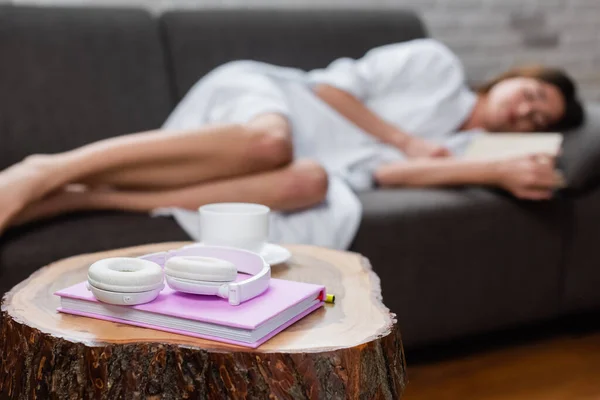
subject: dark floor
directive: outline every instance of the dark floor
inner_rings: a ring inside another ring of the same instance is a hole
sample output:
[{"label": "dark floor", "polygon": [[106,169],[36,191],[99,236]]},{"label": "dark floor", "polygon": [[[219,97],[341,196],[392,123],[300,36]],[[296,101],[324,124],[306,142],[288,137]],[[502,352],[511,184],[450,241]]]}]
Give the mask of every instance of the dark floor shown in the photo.
[{"label": "dark floor", "polygon": [[408,350],[407,357],[409,383],[403,399],[412,400],[455,400],[585,400],[600,399],[600,313],[589,313],[526,327],[473,337],[426,348]]}]

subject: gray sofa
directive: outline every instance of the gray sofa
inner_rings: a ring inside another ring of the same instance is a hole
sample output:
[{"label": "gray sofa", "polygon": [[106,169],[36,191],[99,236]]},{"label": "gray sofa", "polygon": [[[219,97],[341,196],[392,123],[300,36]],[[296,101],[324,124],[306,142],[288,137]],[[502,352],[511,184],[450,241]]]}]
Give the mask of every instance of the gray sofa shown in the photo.
[{"label": "gray sofa", "polygon": [[[339,56],[360,57],[369,47],[426,36],[424,26],[414,13],[398,11],[231,11],[169,12],[157,17],[136,9],[37,8],[1,6],[0,19],[0,168],[4,168],[31,153],[62,151],[107,137],[159,127],[176,103],[199,77],[218,65],[231,59],[250,58],[309,69],[322,66]],[[600,255],[595,246],[600,229],[600,193],[597,189],[600,157],[598,108],[590,105],[587,127],[568,135],[562,161],[571,189],[544,203],[521,202],[499,192],[477,188],[426,190],[377,190],[359,195],[364,206],[364,220],[351,249],[368,256],[382,281],[384,301],[398,315],[406,347],[414,347],[600,308]],[[118,212],[96,212],[60,217],[10,230],[0,237],[0,294],[43,265],[71,255],[147,243],[189,239],[172,220]]]}]

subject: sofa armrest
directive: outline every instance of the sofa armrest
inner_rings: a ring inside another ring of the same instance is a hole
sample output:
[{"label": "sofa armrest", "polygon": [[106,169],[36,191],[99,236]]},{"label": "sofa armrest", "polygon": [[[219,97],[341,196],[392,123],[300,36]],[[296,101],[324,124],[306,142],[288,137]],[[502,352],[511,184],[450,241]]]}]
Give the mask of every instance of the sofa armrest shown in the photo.
[{"label": "sofa armrest", "polygon": [[586,105],[586,120],[583,126],[576,130],[565,133],[565,140],[563,146],[563,153],[559,160],[559,166],[564,171],[568,185],[566,192],[578,193],[587,191],[596,187],[600,184],[600,103],[596,103]]}]

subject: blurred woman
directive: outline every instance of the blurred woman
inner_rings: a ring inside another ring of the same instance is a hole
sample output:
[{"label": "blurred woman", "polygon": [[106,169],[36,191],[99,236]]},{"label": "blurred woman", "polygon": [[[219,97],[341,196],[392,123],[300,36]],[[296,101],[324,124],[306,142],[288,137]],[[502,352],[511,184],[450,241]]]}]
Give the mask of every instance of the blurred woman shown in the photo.
[{"label": "blurred woman", "polygon": [[460,61],[446,46],[428,38],[373,48],[359,59],[340,58],[324,68],[308,72],[251,61],[239,61],[226,64],[206,75],[190,90],[159,131],[136,133],[107,139],[59,154],[34,155],[0,173],[0,229],[42,217],[78,210],[113,209],[144,212],[162,207],[177,207],[193,210],[206,203],[232,201],[263,203],[275,210],[289,211],[309,208],[322,202],[327,194],[329,180],[336,178],[356,192],[378,185],[419,187],[473,184],[500,187],[523,199],[549,199],[555,187],[561,184],[561,177],[555,170],[552,154],[483,161],[466,161],[454,156],[460,151],[452,146],[469,131],[509,132],[563,131],[579,126],[584,118],[573,82],[560,70],[538,67],[511,70],[474,92],[468,87]]}]

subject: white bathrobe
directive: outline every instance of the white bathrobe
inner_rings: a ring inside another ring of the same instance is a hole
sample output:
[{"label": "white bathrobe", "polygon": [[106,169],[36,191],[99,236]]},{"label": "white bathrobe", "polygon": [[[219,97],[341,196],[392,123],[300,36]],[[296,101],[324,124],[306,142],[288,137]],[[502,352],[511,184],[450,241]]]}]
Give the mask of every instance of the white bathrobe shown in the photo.
[{"label": "white bathrobe", "polygon": [[[476,95],[466,87],[463,65],[445,46],[431,39],[419,39],[375,48],[357,60],[346,58],[336,60],[325,68],[309,72],[252,61],[239,61],[228,63],[212,71],[194,85],[162,126],[167,131],[202,127],[209,123],[244,123],[263,113],[276,112],[285,115],[291,123],[295,158],[309,158],[317,161],[327,170],[329,177],[328,193],[323,203],[310,209],[287,213],[272,212],[270,240],[274,243],[303,243],[342,249],[349,247],[360,224],[362,209],[355,192],[373,188],[373,171],[382,164],[401,161],[406,158],[399,150],[381,142],[375,137],[363,131],[313,94],[312,86],[325,83],[351,93],[375,114],[407,133],[444,144],[457,154],[462,150],[471,137],[470,132],[456,133],[475,105]],[[199,240],[199,219],[196,211],[169,208],[156,210],[154,214],[170,214],[194,240]]]}]

